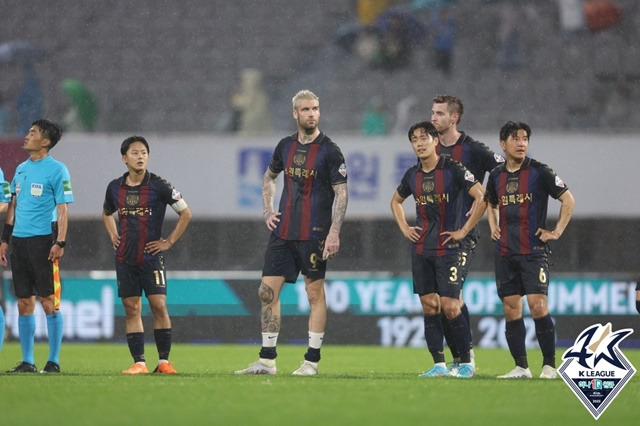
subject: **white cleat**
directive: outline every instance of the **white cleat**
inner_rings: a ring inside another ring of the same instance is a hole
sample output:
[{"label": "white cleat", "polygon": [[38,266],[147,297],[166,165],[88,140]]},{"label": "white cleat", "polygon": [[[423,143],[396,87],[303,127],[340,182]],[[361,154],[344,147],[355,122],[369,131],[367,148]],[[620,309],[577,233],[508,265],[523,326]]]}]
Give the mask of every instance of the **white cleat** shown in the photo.
[{"label": "white cleat", "polygon": [[298,369],[293,372],[292,375],[300,376],[304,376],[317,375],[318,373],[318,363],[312,362],[305,360]]},{"label": "white cleat", "polygon": [[253,375],[268,374],[272,375],[277,373],[276,364],[275,360],[268,359],[264,359],[260,358],[259,360],[252,363],[246,368],[241,370],[235,371],[235,374],[240,375]]},{"label": "white cleat", "polygon": [[557,376],[557,370],[549,365],[545,365],[542,367],[542,371],[539,377],[543,379],[555,379]]},{"label": "white cleat", "polygon": [[504,375],[497,376],[497,378],[504,379],[528,379],[532,378],[532,374],[529,368],[524,368],[517,366],[513,369],[513,370],[508,373]]}]

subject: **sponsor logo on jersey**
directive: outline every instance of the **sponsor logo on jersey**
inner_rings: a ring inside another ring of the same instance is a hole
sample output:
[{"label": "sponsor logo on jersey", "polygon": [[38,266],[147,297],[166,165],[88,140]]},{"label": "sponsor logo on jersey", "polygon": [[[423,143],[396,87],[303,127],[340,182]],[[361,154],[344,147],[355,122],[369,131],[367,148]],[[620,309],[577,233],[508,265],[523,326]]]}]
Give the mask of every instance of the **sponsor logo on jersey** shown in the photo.
[{"label": "sponsor logo on jersey", "polygon": [[465,170],[465,180],[466,180],[470,182],[475,182],[475,178],[473,174],[468,170]]},{"label": "sponsor logo on jersey", "polygon": [[31,189],[30,193],[34,198],[38,198],[42,196],[43,192],[43,184],[37,183],[32,183],[31,185]]},{"label": "sponsor logo on jersey", "polygon": [[596,420],[605,410],[637,371],[618,347],[621,341],[634,331],[630,329],[624,329],[612,332],[610,322],[605,325],[597,324],[585,328],[575,341],[574,345],[563,354],[563,362],[558,371],[561,377]]},{"label": "sponsor logo on jersey", "polygon": [[344,177],[346,177],[347,173],[347,168],[345,163],[342,163],[339,167],[338,172]]},{"label": "sponsor logo on jersey", "polygon": [[64,182],[63,180],[63,187],[64,195],[72,195],[73,193],[71,183],[69,180],[65,180]]}]

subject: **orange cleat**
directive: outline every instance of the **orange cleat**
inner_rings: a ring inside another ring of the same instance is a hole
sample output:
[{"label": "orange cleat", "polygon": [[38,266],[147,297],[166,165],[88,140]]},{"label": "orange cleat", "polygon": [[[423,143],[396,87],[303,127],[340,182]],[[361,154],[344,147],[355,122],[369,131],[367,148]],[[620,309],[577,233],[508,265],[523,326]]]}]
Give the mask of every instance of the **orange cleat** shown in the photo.
[{"label": "orange cleat", "polygon": [[158,366],[154,369],[153,373],[168,374],[177,374],[177,372],[169,362],[164,362],[166,363],[161,363],[157,365]]},{"label": "orange cleat", "polygon": [[122,371],[123,374],[132,375],[144,374],[148,374],[148,370],[145,364],[139,363],[134,363],[129,369]]}]

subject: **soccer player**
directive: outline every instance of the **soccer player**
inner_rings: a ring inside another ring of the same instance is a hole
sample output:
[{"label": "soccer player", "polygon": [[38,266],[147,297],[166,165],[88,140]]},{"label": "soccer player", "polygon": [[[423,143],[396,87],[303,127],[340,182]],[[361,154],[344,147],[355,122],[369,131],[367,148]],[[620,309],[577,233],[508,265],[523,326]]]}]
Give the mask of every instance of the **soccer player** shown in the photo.
[{"label": "soccer player", "polygon": [[[414,292],[419,295],[424,315],[425,339],[435,365],[419,377],[434,377],[451,375],[445,363],[441,314],[445,313],[460,357],[460,363],[455,376],[468,379],[475,375],[475,367],[471,361],[469,323],[461,311],[462,302],[460,298],[464,278],[461,274],[464,260],[462,242],[478,222],[486,210],[486,204],[483,200],[484,190],[472,173],[450,158],[438,155],[439,135],[434,125],[427,121],[414,124],[409,130],[408,137],[419,162],[406,172],[391,201],[391,209],[395,220],[404,236],[412,242],[412,269]],[[416,204],[416,226],[411,226],[407,223],[402,204],[412,194]],[[465,194],[469,194],[473,200],[471,214],[467,218],[465,206]]]},{"label": "soccer player", "polygon": [[[525,343],[525,327],[522,315],[522,298],[525,294],[535,325],[536,334],[543,356],[543,365],[540,378],[552,379],[557,376],[555,365],[555,327],[549,312],[547,301],[549,278],[548,255],[548,241],[559,239],[570,220],[575,203],[573,196],[563,181],[547,166],[527,156],[531,132],[530,127],[526,123],[507,121],[500,130],[500,144],[506,156],[506,162],[490,172],[487,185],[486,198],[489,204],[488,216],[492,239],[496,241],[495,266],[497,293],[502,301],[506,322],[506,339],[516,365],[513,370],[499,378],[532,378],[528,364]],[[559,217],[554,230],[547,230],[547,209],[549,195],[561,202]]]},{"label": "soccer player", "polygon": [[[449,157],[460,163],[471,172],[479,183],[484,184],[485,174],[504,161],[503,157],[495,153],[484,144],[475,140],[457,128],[461,120],[464,110],[463,102],[455,96],[441,94],[434,96],[431,113],[431,121],[438,132],[440,144],[435,148],[438,155]],[[460,271],[460,275],[464,281],[467,277],[479,237],[478,229],[474,227],[462,242],[462,263]],[[454,359],[450,369],[455,373],[459,364],[459,356],[446,316],[442,315],[445,338]],[[465,211],[470,211],[473,200],[467,193],[464,205]],[[462,301],[461,311],[471,325],[470,318],[466,304]],[[475,365],[472,336],[470,334],[471,362]]]},{"label": "soccer player", "polygon": [[[25,138],[24,148],[29,154],[29,158],[18,166],[10,186],[11,198],[0,242],[0,261],[6,267],[8,263],[6,255],[10,243],[12,249],[10,257],[15,294],[18,300],[18,328],[23,360],[7,373],[37,373],[34,355],[34,338],[36,323],[34,315],[37,295],[46,315],[49,346],[49,357],[41,373],[60,373],[59,357],[63,334],[63,317],[59,311],[61,290],[58,275],[59,271],[58,264],[64,253],[68,223],[68,204],[74,201],[69,171],[66,166],[49,155],[49,151],[59,142],[61,135],[60,126],[45,119],[40,119],[33,122]],[[58,228],[55,239],[52,229],[52,219],[55,211],[57,215]]]},{"label": "soccer player", "polygon": [[[191,213],[180,193],[169,182],[147,170],[150,149],[146,139],[140,136],[131,136],[123,141],[120,152],[127,169],[126,174],[108,183],[103,209],[103,221],[115,252],[115,264],[118,283],[118,294],[122,301],[126,313],[125,325],[128,347],[135,363],[122,374],[148,374],[144,353],[144,330],[141,316],[142,304],[141,296],[143,291],[149,303],[153,318],[154,336],[159,357],[158,364],[153,373],[176,374],[176,371],[168,360],[172,341],[171,323],[166,304],[167,283],[162,252],[169,250],[180,238],[190,222]],[[166,239],[160,238],[167,205],[171,206],[179,217],[175,227]],[[117,211],[119,220],[117,226],[114,215]]]},{"label": "soccer player", "polygon": [[[292,375],[318,375],[318,365],[327,316],[324,283],[327,261],[337,255],[340,245],[339,235],[346,211],[348,199],[347,184],[347,172],[344,158],[338,146],[318,128],[320,115],[319,98],[309,90],[302,90],[292,98],[293,116],[297,125],[297,132],[281,140],[275,148],[270,164],[264,175],[262,188],[263,214],[268,229],[272,231],[266,250],[261,282],[258,292],[261,304],[262,345],[258,360],[235,374],[276,374],[276,346],[281,324],[280,292],[285,282],[295,283],[300,272],[304,275],[305,288],[310,305],[308,328],[309,345],[302,364]],[[284,185],[278,212],[273,209],[277,176],[284,171]]]},{"label": "soccer player", "polygon": [[[2,170],[0,167],[0,214],[6,212],[8,209],[8,205],[11,201],[11,196],[10,187],[9,183],[5,181],[4,175]],[[4,340],[5,324],[5,320],[3,310],[1,305],[0,307],[0,349],[1,351]],[[2,289],[0,289],[0,294],[1,296]]]}]

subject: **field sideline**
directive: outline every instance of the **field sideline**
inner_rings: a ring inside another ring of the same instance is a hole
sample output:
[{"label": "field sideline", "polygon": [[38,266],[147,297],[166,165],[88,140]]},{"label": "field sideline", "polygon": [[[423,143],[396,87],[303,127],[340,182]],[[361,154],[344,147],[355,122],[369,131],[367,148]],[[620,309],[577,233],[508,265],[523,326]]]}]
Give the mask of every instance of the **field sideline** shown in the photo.
[{"label": "field sideline", "polygon": [[[478,425],[518,424],[522,425],[591,424],[596,422],[561,379],[550,381],[541,379],[510,381],[494,379],[512,368],[512,361],[507,350],[476,349],[478,369],[476,378],[469,380],[451,378],[419,379],[417,375],[431,366],[426,349],[325,345],[319,377],[294,377],[289,374],[300,365],[305,346],[278,346],[278,376],[234,376],[233,371],[244,367],[257,358],[258,345],[206,345],[174,344],[171,359],[180,374],[176,376],[125,376],[119,373],[131,364],[127,346],[123,344],[77,344],[63,343],[61,359],[62,374],[54,376],[37,374],[21,375],[0,374],[0,418],[3,425],[24,425],[50,423],[72,425],[118,425],[125,424],[148,425],[245,424],[298,425],[385,425],[403,422]],[[636,375],[598,420],[599,425],[631,424],[640,412],[637,404],[640,399],[640,377]],[[5,343],[0,355],[0,371],[6,371],[21,359],[19,343]],[[47,359],[47,344],[36,344],[36,364],[41,369]],[[534,377],[540,374],[540,351],[529,350],[530,362]],[[640,368],[640,350],[625,349],[624,353],[636,368]],[[155,345],[147,343],[147,359],[151,371],[157,360]],[[559,363],[564,349],[558,351]]]}]

